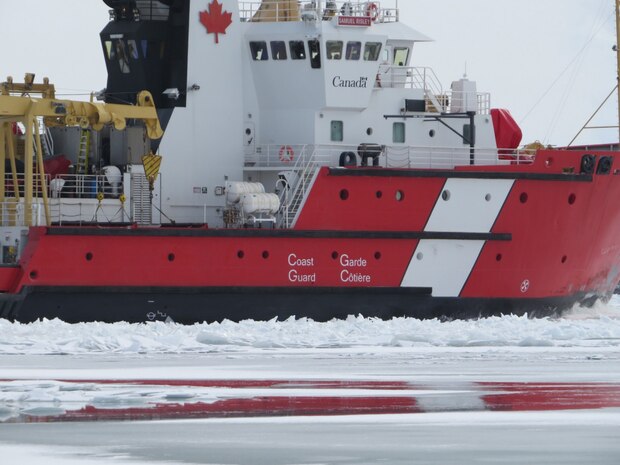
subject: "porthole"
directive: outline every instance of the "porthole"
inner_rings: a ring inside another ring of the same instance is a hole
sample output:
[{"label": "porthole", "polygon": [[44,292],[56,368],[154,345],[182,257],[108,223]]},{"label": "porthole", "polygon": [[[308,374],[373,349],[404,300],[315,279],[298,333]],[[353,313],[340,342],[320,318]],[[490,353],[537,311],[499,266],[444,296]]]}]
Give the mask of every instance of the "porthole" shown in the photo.
[{"label": "porthole", "polygon": [[502,254],[497,254],[496,257],[496,261],[498,262],[502,261],[503,257]]},{"label": "porthole", "polygon": [[340,192],[340,199],[344,201],[348,199],[349,198],[349,194],[348,190],[344,189],[343,188]]},{"label": "porthole", "polygon": [[419,261],[423,260],[424,256],[425,255],[421,252],[419,252],[416,256],[417,260]]},{"label": "porthole", "polygon": [[486,202],[490,202],[492,198],[491,194],[486,194],[485,199]]},{"label": "porthole", "polygon": [[174,253],[169,253],[168,256],[168,260],[169,262],[173,262],[175,259],[176,258]]},{"label": "porthole", "polygon": [[34,270],[29,273],[30,280],[36,280],[38,277],[38,272]]},{"label": "porthole", "polygon": [[263,259],[268,259],[270,255],[268,251],[263,251],[262,254]]},{"label": "porthole", "polygon": [[444,201],[449,201],[451,197],[451,194],[449,190],[444,190],[441,196]]},{"label": "porthole", "polygon": [[520,194],[520,202],[523,204],[527,203],[528,199],[528,194],[524,192]]},{"label": "porthole", "polygon": [[88,252],[87,254],[86,252],[85,259],[88,261],[92,261],[93,257],[93,254],[90,252]]},{"label": "porthole", "polygon": [[563,264],[567,262],[567,258],[569,258],[565,255],[564,255],[561,260],[562,265]]},{"label": "porthole", "polygon": [[375,251],[374,257],[376,260],[380,260],[382,257],[382,256],[381,252],[377,251],[376,253]]},{"label": "porthole", "polygon": [[334,260],[338,259],[339,255],[340,254],[336,251],[335,251],[333,252],[332,252],[331,256],[333,260]]},{"label": "porthole", "polygon": [[433,138],[434,136],[435,138],[436,132],[433,128],[433,130],[430,130],[429,133],[429,137]]},{"label": "porthole", "polygon": [[237,257],[240,259],[243,259],[245,255],[244,251],[243,250],[239,250],[237,253]]},{"label": "porthole", "polygon": [[568,202],[570,206],[571,205],[575,204],[576,200],[576,195],[573,193],[571,193],[568,198]]},{"label": "porthole", "polygon": [[377,191],[376,193],[376,197],[377,199],[381,199],[383,195],[382,191]]},{"label": "porthole", "polygon": [[373,134],[373,130],[370,126],[369,128],[367,128],[366,132],[368,136],[371,136]]},{"label": "porthole", "polygon": [[397,190],[395,195],[396,201],[400,202],[404,200],[405,196],[404,192],[401,190]]},{"label": "porthole", "polygon": [[245,133],[245,134],[249,136],[249,134],[250,136],[252,132],[250,128],[246,128]]}]

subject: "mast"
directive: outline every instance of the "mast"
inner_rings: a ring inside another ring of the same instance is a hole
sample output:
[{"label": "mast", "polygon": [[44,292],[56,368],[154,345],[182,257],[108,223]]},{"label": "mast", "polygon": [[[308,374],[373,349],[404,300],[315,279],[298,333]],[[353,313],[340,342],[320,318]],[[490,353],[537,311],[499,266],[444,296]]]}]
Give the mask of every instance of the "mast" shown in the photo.
[{"label": "mast", "polygon": [[[615,49],[617,56],[617,74],[618,84],[620,84],[620,4],[620,0],[616,0],[616,28],[617,40]],[[620,142],[620,85],[618,87],[618,113],[619,135],[619,144]]]}]

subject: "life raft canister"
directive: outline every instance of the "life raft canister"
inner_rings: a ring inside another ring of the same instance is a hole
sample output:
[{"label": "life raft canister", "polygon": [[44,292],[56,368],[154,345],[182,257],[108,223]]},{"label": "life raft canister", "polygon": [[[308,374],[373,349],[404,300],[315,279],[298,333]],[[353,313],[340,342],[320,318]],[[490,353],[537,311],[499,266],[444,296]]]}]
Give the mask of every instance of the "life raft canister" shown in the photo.
[{"label": "life raft canister", "polygon": [[279,151],[279,157],[280,161],[287,163],[292,162],[294,158],[294,151],[292,147],[290,146],[282,146]]},{"label": "life raft canister", "polygon": [[370,17],[373,22],[377,21],[379,17],[379,9],[376,3],[372,2],[368,2],[366,5],[366,16]]}]

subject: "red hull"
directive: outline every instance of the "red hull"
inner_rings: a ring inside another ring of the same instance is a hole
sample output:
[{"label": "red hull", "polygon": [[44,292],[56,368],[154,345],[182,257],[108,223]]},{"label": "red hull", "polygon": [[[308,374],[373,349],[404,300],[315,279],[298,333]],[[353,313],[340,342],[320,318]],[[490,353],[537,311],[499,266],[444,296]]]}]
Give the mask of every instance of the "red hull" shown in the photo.
[{"label": "red hull", "polygon": [[[3,268],[0,281],[9,295],[18,296],[28,289],[167,289],[236,289],[380,289],[429,288],[430,297],[483,300],[500,299],[529,301],[563,299],[564,306],[594,297],[609,297],[620,279],[620,221],[616,199],[620,198],[620,179],[614,165],[610,174],[578,174],[582,152],[540,152],[532,165],[487,168],[467,167],[450,171],[391,170],[379,169],[321,169],[294,230],[213,230],[206,228],[33,228],[19,268]],[[449,185],[474,186],[480,183],[511,183],[488,231],[466,222],[469,216],[477,215],[478,204],[461,213],[464,229],[433,230],[431,226],[441,205],[449,202],[441,197]],[[418,285],[408,281],[424,242],[435,244],[481,244],[470,266],[453,261],[456,271],[446,271],[446,279],[462,279],[455,294],[439,294],[440,285]],[[394,314],[416,314],[395,309]]]}]

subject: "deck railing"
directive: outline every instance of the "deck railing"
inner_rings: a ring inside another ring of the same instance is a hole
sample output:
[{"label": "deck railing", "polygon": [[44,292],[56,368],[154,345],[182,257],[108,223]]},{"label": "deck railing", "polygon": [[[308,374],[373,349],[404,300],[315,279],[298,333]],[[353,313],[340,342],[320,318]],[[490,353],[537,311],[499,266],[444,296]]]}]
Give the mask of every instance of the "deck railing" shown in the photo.
[{"label": "deck railing", "polygon": [[[427,103],[427,112],[447,113],[454,112],[457,105],[462,105],[466,102],[470,105],[474,106],[478,114],[489,114],[491,107],[490,93],[477,93],[473,95],[466,92],[458,92],[444,89],[432,68],[426,67],[410,67],[390,65],[381,65],[375,81],[375,88],[393,88],[422,90]],[[472,105],[467,102],[469,98],[475,99]]]},{"label": "deck railing", "polygon": [[[51,178],[50,175],[46,175],[46,184],[48,198],[97,198],[98,194],[102,194],[104,198],[118,198],[123,192],[123,183],[111,184],[105,175],[75,175],[63,174]],[[15,197],[15,183],[11,174],[5,175],[5,197]],[[33,195],[40,196],[42,189],[40,177],[35,176],[33,180]],[[25,184],[24,178],[24,174],[17,174],[17,181],[19,197],[23,197]]]},{"label": "deck railing", "polygon": [[[294,170],[298,166],[299,157],[303,158],[303,164],[312,163],[318,166],[339,166],[342,153],[352,152],[356,157],[357,164],[361,165],[361,159],[358,155],[358,146],[345,145],[266,145],[259,146],[254,154],[246,155],[245,162],[245,169],[281,171]],[[472,152],[469,146],[455,147],[410,147],[402,146],[385,146],[377,160],[378,166],[388,168],[452,169],[458,166],[471,165]],[[487,166],[532,164],[535,154],[532,150],[523,150],[488,148],[474,148],[473,153],[474,165]],[[284,159],[280,157],[283,146],[285,154],[290,147],[293,151],[293,157]],[[370,159],[367,164],[372,165],[374,160]]]},{"label": "deck railing", "polygon": [[19,201],[15,199],[8,199],[5,201],[0,203],[0,226],[24,226],[28,224],[33,225],[41,225],[45,224],[45,215],[43,205],[37,201],[35,201],[30,205],[29,209],[26,209],[23,200]]},{"label": "deck railing", "polygon": [[295,21],[311,19],[328,21],[341,16],[352,17],[368,17],[375,22],[399,22],[398,0],[392,1],[340,1],[318,0],[304,0],[300,1],[290,0],[267,0],[263,1],[239,1],[239,9],[241,22],[274,22]]}]

